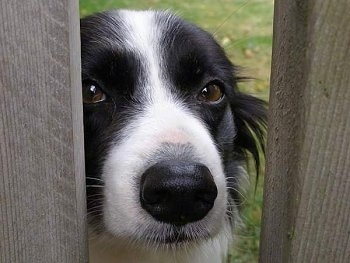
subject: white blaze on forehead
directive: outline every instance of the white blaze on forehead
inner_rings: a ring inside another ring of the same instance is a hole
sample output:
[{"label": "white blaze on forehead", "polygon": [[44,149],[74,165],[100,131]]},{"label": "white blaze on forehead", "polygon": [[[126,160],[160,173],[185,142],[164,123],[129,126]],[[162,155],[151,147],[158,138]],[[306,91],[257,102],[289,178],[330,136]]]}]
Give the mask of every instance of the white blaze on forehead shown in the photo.
[{"label": "white blaze on forehead", "polygon": [[122,10],[120,14],[124,23],[123,25],[127,29],[125,33],[125,48],[131,50],[141,61],[144,79],[141,81],[143,92],[149,102],[153,102],[166,100],[168,98],[166,89],[167,85],[162,80],[162,75],[161,68],[163,68],[162,61],[160,38],[161,40],[162,30],[157,23],[155,12],[149,11],[141,11]]}]

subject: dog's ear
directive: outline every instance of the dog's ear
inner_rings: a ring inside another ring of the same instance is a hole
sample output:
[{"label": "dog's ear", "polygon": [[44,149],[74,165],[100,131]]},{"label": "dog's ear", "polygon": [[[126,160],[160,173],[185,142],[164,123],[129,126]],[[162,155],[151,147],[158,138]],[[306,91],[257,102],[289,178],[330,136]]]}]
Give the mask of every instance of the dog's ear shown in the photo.
[{"label": "dog's ear", "polygon": [[235,151],[239,156],[246,157],[247,152],[251,153],[255,162],[256,173],[258,178],[259,174],[261,161],[261,155],[265,156],[265,139],[267,123],[267,103],[260,99],[237,91],[231,100],[231,105],[237,130],[235,141]]}]

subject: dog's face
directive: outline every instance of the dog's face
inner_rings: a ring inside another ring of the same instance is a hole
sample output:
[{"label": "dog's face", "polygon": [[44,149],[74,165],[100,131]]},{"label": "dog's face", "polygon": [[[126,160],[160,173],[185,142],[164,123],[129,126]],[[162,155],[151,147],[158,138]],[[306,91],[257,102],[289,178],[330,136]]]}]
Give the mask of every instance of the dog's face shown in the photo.
[{"label": "dog's face", "polygon": [[90,223],[97,233],[110,233],[117,239],[143,244],[176,245],[213,238],[224,229],[230,229],[230,225],[236,220],[239,201],[239,183],[242,176],[241,162],[245,159],[245,150],[251,151],[258,162],[258,153],[255,138],[262,139],[260,124],[264,124],[265,116],[263,104],[260,100],[240,93],[236,88],[237,77],[235,69],[213,38],[206,32],[166,12],[111,11],[86,18],[81,21],[82,47],[82,67],[88,210]]}]

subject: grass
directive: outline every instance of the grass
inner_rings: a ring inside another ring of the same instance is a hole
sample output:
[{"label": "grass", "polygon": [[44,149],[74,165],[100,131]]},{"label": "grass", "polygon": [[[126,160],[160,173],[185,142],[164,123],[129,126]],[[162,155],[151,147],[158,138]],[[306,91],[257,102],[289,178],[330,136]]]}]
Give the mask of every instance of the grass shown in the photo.
[{"label": "grass", "polygon": [[[108,9],[118,9],[122,8],[133,9],[169,9],[174,11],[183,17],[195,23],[208,31],[213,33],[217,40],[224,48],[230,59],[237,65],[242,67],[241,75],[250,77],[254,77],[254,81],[246,82],[240,84],[239,88],[244,91],[267,100],[269,95],[269,81],[271,57],[272,27],[273,0],[195,0],[191,1],[183,0],[174,1],[166,0],[80,0],[80,12],[81,16]],[[252,263],[257,261],[259,246],[263,176],[260,178],[256,194],[254,194],[254,188],[255,182],[254,171],[252,171],[251,182],[251,189],[249,189],[246,198],[245,208],[243,211],[243,218],[245,225],[237,233],[238,239],[232,252],[231,258],[231,262],[240,263]]]}]

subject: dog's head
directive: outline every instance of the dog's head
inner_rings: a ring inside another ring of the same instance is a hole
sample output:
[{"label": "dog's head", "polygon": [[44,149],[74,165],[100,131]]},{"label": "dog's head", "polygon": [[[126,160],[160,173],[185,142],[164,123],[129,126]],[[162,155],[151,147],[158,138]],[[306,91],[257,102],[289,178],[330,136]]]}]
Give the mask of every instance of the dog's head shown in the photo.
[{"label": "dog's head", "polygon": [[265,114],[264,103],[258,99],[241,93],[237,89],[236,68],[231,64],[223,51],[210,34],[191,24],[167,12],[111,11],[85,18],[81,21],[82,67],[88,210],[90,224],[99,232],[108,232],[116,238],[142,244],[175,245],[207,239],[215,236],[223,229],[230,229],[229,225],[236,220],[239,203],[239,185],[246,151],[250,151],[259,165],[258,145],[263,143],[263,132],[261,127],[265,125]]}]

